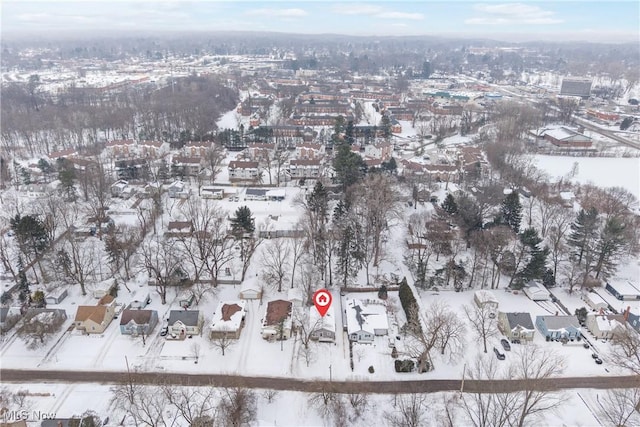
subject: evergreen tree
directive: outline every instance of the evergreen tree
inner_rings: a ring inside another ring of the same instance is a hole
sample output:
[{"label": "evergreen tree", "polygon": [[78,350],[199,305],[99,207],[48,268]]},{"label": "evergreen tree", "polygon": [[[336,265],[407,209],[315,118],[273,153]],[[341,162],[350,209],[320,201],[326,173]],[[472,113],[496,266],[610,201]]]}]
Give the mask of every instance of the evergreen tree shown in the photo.
[{"label": "evergreen tree", "polygon": [[19,279],[18,288],[18,298],[21,303],[25,304],[29,303],[30,295],[29,283],[27,279],[26,274],[22,268],[18,274]]},{"label": "evergreen tree", "polygon": [[355,133],[353,120],[349,120],[345,129],[345,142],[350,145],[353,145],[355,142]]},{"label": "evergreen tree", "polygon": [[598,278],[601,276],[606,279],[612,275],[615,271],[617,258],[621,250],[625,245],[625,238],[624,236],[625,226],[617,217],[611,217],[606,222],[595,245],[595,263],[594,267],[595,277]]},{"label": "evergreen tree", "polygon": [[576,220],[571,226],[571,232],[568,238],[568,244],[574,248],[574,253],[578,265],[582,264],[583,260],[590,261],[599,226],[598,213],[596,209],[592,207],[587,211],[581,209],[577,216]]},{"label": "evergreen tree", "polygon": [[76,175],[74,169],[68,165],[66,161],[61,161],[61,168],[58,174],[58,178],[60,182],[58,189],[61,195],[68,201],[72,202],[76,200],[77,196],[75,186]]},{"label": "evergreen tree", "polygon": [[362,231],[358,221],[354,220],[349,210],[349,205],[340,201],[336,207],[334,213],[334,229],[337,241],[336,248],[337,262],[336,260],[337,274],[342,280],[343,286],[346,287],[350,277],[355,277],[359,269],[364,258],[364,252],[362,248]]},{"label": "evergreen tree", "polygon": [[10,220],[10,225],[15,234],[20,250],[26,255],[32,257],[37,257],[45,251],[49,243],[49,235],[43,223],[36,216],[30,215],[21,216],[18,214]]},{"label": "evergreen tree", "polygon": [[342,187],[344,192],[350,186],[358,182],[363,177],[367,170],[367,167],[360,155],[352,151],[349,145],[345,143],[341,143],[337,148],[333,162],[333,166],[335,173],[335,179]]},{"label": "evergreen tree", "polygon": [[542,283],[545,288],[548,288],[555,287],[556,283],[556,281],[554,273],[552,269],[547,269],[544,274],[542,278]]},{"label": "evergreen tree", "polygon": [[250,234],[254,232],[255,228],[255,221],[250,210],[247,206],[240,206],[235,212],[234,217],[231,218],[231,223],[232,231],[233,235],[237,238],[245,234]]},{"label": "evergreen tree", "polygon": [[451,193],[448,193],[441,205],[442,209],[446,212],[451,215],[456,214],[458,211],[458,207],[456,202],[455,199]]},{"label": "evergreen tree", "polygon": [[537,232],[534,228],[529,228],[520,233],[520,242],[527,248],[528,256],[528,261],[520,271],[516,273],[519,279],[520,283],[525,283],[534,279],[541,279],[546,270],[546,261],[549,251],[548,247],[540,248],[542,241]]},{"label": "evergreen tree", "polygon": [[512,191],[511,193],[506,196],[502,203],[501,207],[501,211],[502,221],[510,227],[515,233],[519,233],[519,231],[522,215],[522,206],[521,206],[518,193],[516,191]]}]

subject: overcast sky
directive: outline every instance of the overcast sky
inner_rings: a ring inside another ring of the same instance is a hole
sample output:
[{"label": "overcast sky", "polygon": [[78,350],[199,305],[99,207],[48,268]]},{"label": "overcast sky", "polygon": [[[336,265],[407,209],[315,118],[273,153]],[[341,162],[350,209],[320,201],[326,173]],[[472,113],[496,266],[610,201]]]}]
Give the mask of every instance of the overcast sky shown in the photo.
[{"label": "overcast sky", "polygon": [[302,1],[292,2],[272,0],[262,1],[110,0],[56,1],[1,0],[2,33],[6,35],[21,33],[33,34],[70,32],[109,31],[116,35],[128,31],[270,31],[315,34],[328,33],[354,35],[423,35],[468,36],[477,35],[506,40],[544,40],[635,41],[640,39],[640,2],[636,0],[624,1],[497,1],[476,2],[459,0],[439,1],[418,0],[414,1],[345,1],[341,2],[319,1]]}]

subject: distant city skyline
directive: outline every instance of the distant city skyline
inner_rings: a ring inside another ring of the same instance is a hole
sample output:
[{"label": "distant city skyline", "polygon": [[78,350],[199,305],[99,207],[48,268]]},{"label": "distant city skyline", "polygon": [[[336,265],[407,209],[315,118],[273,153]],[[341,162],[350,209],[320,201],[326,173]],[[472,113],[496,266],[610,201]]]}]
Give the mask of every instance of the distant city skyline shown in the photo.
[{"label": "distant city skyline", "polygon": [[507,41],[522,41],[539,40],[548,41],[637,42],[640,38],[640,2],[636,1],[489,1],[479,2],[458,0],[444,1],[347,1],[343,2],[305,1],[292,2],[273,0],[262,1],[108,0],[62,1],[50,0],[32,1],[4,0],[2,4],[2,35],[50,35],[97,32],[117,35],[129,32],[238,31],[277,32],[303,34],[338,34],[362,36],[423,35],[451,37],[481,37]]}]

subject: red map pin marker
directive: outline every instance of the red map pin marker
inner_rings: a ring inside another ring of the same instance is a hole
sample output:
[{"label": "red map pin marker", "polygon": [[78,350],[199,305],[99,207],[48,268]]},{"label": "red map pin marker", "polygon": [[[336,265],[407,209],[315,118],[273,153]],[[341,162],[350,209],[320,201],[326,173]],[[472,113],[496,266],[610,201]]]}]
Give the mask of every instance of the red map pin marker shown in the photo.
[{"label": "red map pin marker", "polygon": [[332,295],[328,290],[324,289],[319,289],[314,293],[313,298],[314,305],[321,316],[324,317],[331,305],[332,301]]}]

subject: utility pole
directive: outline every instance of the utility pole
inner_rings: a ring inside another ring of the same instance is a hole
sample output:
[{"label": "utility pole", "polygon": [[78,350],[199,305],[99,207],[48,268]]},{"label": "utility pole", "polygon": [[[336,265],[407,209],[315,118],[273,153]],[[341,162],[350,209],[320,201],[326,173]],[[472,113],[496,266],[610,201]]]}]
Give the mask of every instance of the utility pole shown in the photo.
[{"label": "utility pole", "polygon": [[330,363],[329,367],[330,381],[331,383],[332,381],[332,366]]},{"label": "utility pole", "polygon": [[461,382],[460,395],[462,395],[464,387],[465,376],[466,364],[466,362],[463,366],[463,371],[462,378]]}]

